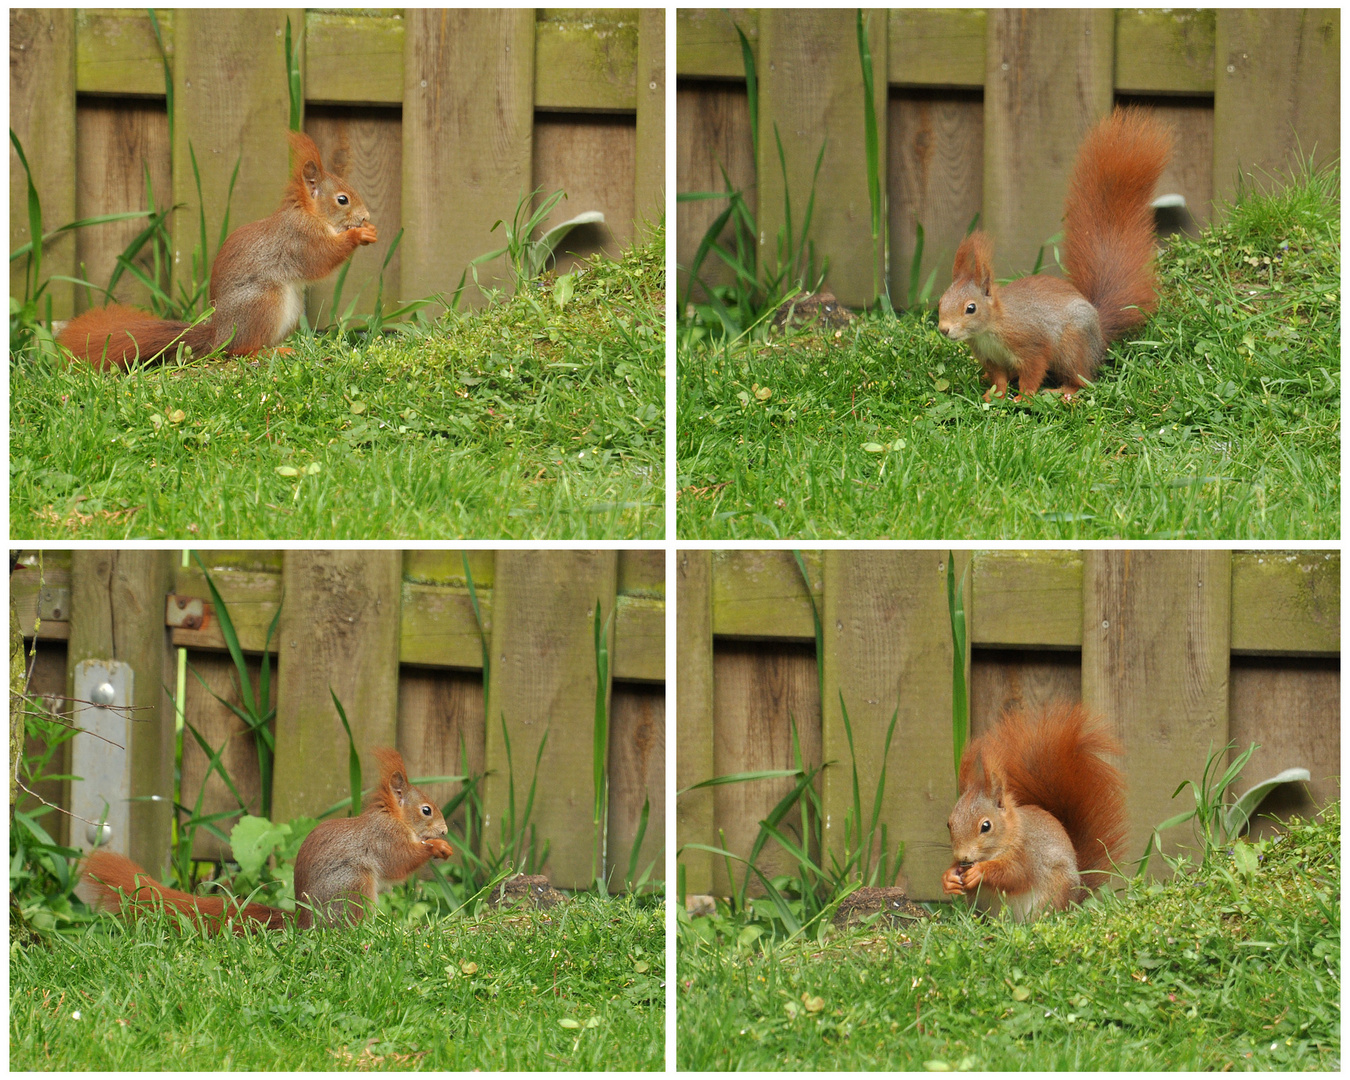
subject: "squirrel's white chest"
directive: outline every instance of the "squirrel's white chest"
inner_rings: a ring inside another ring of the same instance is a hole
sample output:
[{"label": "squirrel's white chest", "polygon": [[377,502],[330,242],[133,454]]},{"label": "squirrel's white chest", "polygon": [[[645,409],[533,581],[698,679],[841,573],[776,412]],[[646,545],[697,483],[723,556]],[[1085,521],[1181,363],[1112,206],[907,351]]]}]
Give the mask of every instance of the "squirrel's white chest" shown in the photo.
[{"label": "squirrel's white chest", "polygon": [[282,286],[280,300],[277,311],[277,324],[274,331],[273,344],[280,344],[296,327],[303,311],[304,301],[303,284],[298,282]]}]

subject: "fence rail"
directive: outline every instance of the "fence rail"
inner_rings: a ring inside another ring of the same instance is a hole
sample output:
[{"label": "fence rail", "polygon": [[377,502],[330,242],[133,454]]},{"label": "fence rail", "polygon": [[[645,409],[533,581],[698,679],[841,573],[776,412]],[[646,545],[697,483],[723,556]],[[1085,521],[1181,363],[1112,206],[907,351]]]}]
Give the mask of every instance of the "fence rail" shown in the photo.
[{"label": "fence rail", "polygon": [[[592,723],[596,690],[592,619],[597,599],[611,629],[608,851],[611,867],[625,867],[645,800],[651,813],[640,855],[642,868],[660,856],[664,841],[664,551],[470,552],[469,561],[493,661],[485,689],[482,646],[459,551],[201,552],[257,675],[268,626],[280,607],[279,630],[272,641],[277,752],[273,786],[273,817],[280,821],[322,810],[345,796],[345,738],[329,695],[330,685],[344,705],[359,749],[396,744],[416,775],[485,774],[484,797],[493,832],[509,799],[506,728],[520,801],[531,779],[536,749],[547,734],[533,819],[553,847],[546,870],[560,886],[590,885]],[[181,567],[177,552],[43,552],[43,562],[16,572],[11,585],[24,636],[39,639],[36,692],[69,699],[76,665],[83,659],[130,659],[145,725],[135,725],[131,795],[168,794],[173,782],[173,649],[183,646],[201,679],[188,678],[185,717],[215,748],[230,741],[223,761],[254,813],[261,793],[255,751],[239,720],[209,692],[239,702],[234,672],[201,569]],[[133,801],[129,851],[158,866],[168,848],[169,805]],[[206,777],[206,759],[190,738],[184,740],[181,787],[191,800],[205,781],[207,813],[237,805],[217,776]],[[220,858],[221,846],[199,832],[198,856]],[[444,803],[460,786],[441,783],[428,792]],[[68,807],[69,792],[49,789],[43,796]]]},{"label": "fence rail", "polygon": [[[1126,747],[1131,858],[1141,853],[1150,827],[1177,812],[1170,795],[1183,779],[1199,779],[1207,753],[1229,742],[1262,744],[1244,773],[1249,783],[1296,765],[1311,769],[1307,793],[1281,791],[1278,812],[1307,812],[1339,794],[1340,558],[1337,552],[1132,551],[1044,552],[956,552],[956,571],[964,574],[970,655],[967,660],[973,733],[991,725],[1005,707],[1071,698],[1100,714]],[[716,775],[793,767],[793,725],[807,762],[831,762],[822,775],[826,844],[836,846],[852,792],[840,695],[851,720],[862,792],[875,792],[886,726],[900,708],[881,819],[907,845],[905,868],[913,896],[934,899],[945,860],[945,819],[956,796],[951,753],[952,644],[947,605],[945,552],[896,550],[804,552],[810,592],[790,551],[683,551],[678,553],[678,791]],[[760,821],[791,786],[787,781],[769,780],[683,793],[677,799],[678,844],[700,842],[748,854]],[[703,851],[681,855],[689,892],[726,891],[725,868]],[[813,602],[823,625],[823,693],[816,653]],[[1188,835],[1173,829],[1164,850],[1177,851]]]},{"label": "fence rail", "polygon": [[[470,260],[502,244],[492,222],[511,219],[518,201],[536,187],[569,193],[553,223],[592,208],[606,213],[605,226],[584,226],[569,236],[567,251],[616,250],[659,219],[664,201],[664,12],[657,10],[558,11],[492,10],[369,12],[173,9],[158,12],[164,53],[143,10],[11,10],[11,123],[28,153],[48,229],[95,214],[145,209],[151,187],[160,206],[182,204],[174,219],[174,248],[185,267],[198,239],[198,206],[205,205],[208,237],[218,236],[236,158],[241,164],[228,220],[236,225],[271,214],[286,179],[288,106],[283,43],[288,14],[301,66],[306,128],[326,155],[347,150],[351,183],[364,197],[382,239],[353,258],[346,297],[377,276],[401,225],[405,237],[384,273],[384,296],[406,299],[452,294]],[[78,230],[47,245],[46,270],[106,283],[118,254],[143,225],[131,222]],[[29,242],[24,173],[11,147],[11,247]],[[52,284],[56,318],[69,317],[77,300],[71,285]],[[310,318],[327,321],[330,287],[311,289]],[[170,64],[175,110],[172,145],[166,103],[164,63]],[[484,285],[506,281],[501,260],[479,267]],[[118,299],[143,303],[144,289],[127,277]],[[201,169],[202,199],[198,198],[190,147]],[[358,312],[372,307],[374,287],[362,294]]]},{"label": "fence rail", "polygon": [[[938,291],[948,282],[954,248],[976,214],[996,239],[1000,271],[1029,270],[1046,239],[1058,232],[1069,169],[1084,131],[1118,99],[1145,102],[1176,130],[1178,150],[1158,190],[1183,195],[1194,218],[1202,223],[1236,193],[1241,173],[1281,176],[1300,152],[1326,163],[1340,154],[1339,11],[1290,9],[1013,11],[903,9],[865,13],[873,62],[882,190],[888,203],[890,291],[897,304],[905,302],[918,222],[926,238],[920,280],[936,269]],[[773,137],[776,122],[784,143],[792,198],[803,206],[820,146],[826,144],[812,231],[818,253],[831,257],[830,287],[846,305],[873,300],[872,251],[863,131],[863,88],[853,10],[748,10],[680,9],[677,13],[678,191],[723,189],[720,163],[758,211],[761,236],[775,236],[783,215],[782,178]],[[681,204],[677,236],[679,264],[687,268],[720,203]],[[758,61],[760,160],[752,160],[739,26]]]}]

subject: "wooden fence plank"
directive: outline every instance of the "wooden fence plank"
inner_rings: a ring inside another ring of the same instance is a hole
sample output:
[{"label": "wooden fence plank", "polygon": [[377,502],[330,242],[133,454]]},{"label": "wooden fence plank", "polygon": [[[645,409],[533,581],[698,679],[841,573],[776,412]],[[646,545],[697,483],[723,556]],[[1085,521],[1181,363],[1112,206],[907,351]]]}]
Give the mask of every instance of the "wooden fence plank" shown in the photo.
[{"label": "wooden fence plank", "polygon": [[662,548],[619,550],[617,568],[617,592],[624,595],[664,600],[666,588],[666,551]]},{"label": "wooden fence plank", "polygon": [[617,596],[614,632],[615,639],[612,657],[613,678],[649,682],[663,682],[665,678],[665,605],[663,601],[637,597]]},{"label": "wooden fence plank", "polygon": [[[518,201],[531,191],[534,69],[534,12],[529,9],[488,9],[445,11],[407,9],[403,129],[403,297],[451,296],[470,260],[500,245],[500,234],[489,234],[491,222],[512,220]],[[508,281],[502,259],[478,266],[478,279],[484,286]],[[465,301],[474,303],[476,290],[468,288]],[[465,222],[477,223],[479,228],[463,228]]]},{"label": "wooden fence plank", "polygon": [[[828,253],[831,262],[826,282],[842,303],[857,307],[871,302],[875,295],[869,201],[865,154],[853,152],[863,129],[863,92],[854,12],[848,10],[766,9],[760,12],[760,49],[774,61],[759,68],[760,135],[757,171],[759,190],[758,223],[763,241],[762,257],[773,266],[775,238],[785,223],[784,177],[775,136],[776,124],[786,162],[786,184],[793,206],[793,244],[798,242],[818,156],[824,145],[826,151],[815,188],[814,214],[809,235],[817,253],[817,268]],[[884,62],[876,64],[876,103],[882,164],[886,161],[886,83]],[[872,11],[865,18],[874,57],[883,58],[887,40],[884,12]]]},{"label": "wooden fence plank", "polygon": [[[75,28],[74,11],[55,9],[10,9],[10,127],[22,145],[41,204],[44,234],[76,220]],[[29,225],[27,176],[11,142],[9,149],[10,206],[10,251],[33,241]],[[74,236],[66,232],[43,247],[41,270],[43,281],[55,275],[73,276],[76,269],[76,245]],[[54,319],[68,318],[73,312],[73,285],[53,281],[44,295],[51,300]],[[30,271],[27,258],[11,263],[11,296],[23,296],[24,275]]]},{"label": "wooden fence plank", "polygon": [[1116,14],[1115,89],[1119,94],[1185,93],[1200,95],[1213,94],[1214,88],[1215,11],[1208,10],[1121,9]]},{"label": "wooden fence plank", "polygon": [[[712,558],[712,633],[719,636],[771,637],[815,641],[811,602],[792,552],[780,550],[735,550],[714,552]],[[820,603],[823,580],[820,573],[821,557],[819,552],[805,552],[803,557],[812,576],[816,604]]]},{"label": "wooden fence plank", "polygon": [[656,225],[665,219],[666,170],[665,141],[666,64],[665,9],[653,8],[639,12],[639,31],[636,62],[636,136],[634,194],[635,222]]},{"label": "wooden fence plank", "polygon": [[305,92],[309,103],[377,105],[400,105],[403,99],[404,81],[403,67],[406,35],[404,19],[386,13],[349,11],[310,11],[306,13]]},{"label": "wooden fence plank", "polygon": [[395,550],[348,550],[336,551],[288,550],[284,557],[285,602],[281,616],[276,759],[274,777],[274,821],[318,813],[349,794],[347,740],[329,692],[335,693],[345,709],[367,781],[379,773],[370,748],[396,745],[401,554]]},{"label": "wooden fence plank", "polygon": [[648,804],[648,818],[638,856],[634,881],[653,863],[649,880],[664,879],[666,710],[664,688],[626,683],[615,686],[612,698],[609,749],[609,790],[607,883],[612,892],[624,888],[629,861],[635,842],[644,804]]},{"label": "wooden fence plank", "polygon": [[[949,860],[941,847],[915,842],[940,839],[956,795],[951,739],[952,647],[946,588],[945,553],[917,550],[826,551],[824,559],[824,646],[823,759],[838,763],[826,769],[822,793],[826,845],[837,853],[843,852],[845,818],[852,804],[852,763],[856,761],[864,815],[870,820],[887,728],[897,707],[900,711],[889,756],[882,819],[890,823],[888,841],[893,855],[897,841],[907,842],[904,872],[914,899],[938,899],[941,875]],[[839,701],[841,692],[849,714],[854,739],[851,753]],[[962,572],[969,554],[958,555],[957,572]]]},{"label": "wooden fence plank", "polygon": [[156,39],[146,10],[114,9],[77,9],[75,13],[76,47],[76,91],[80,94],[100,94],[119,97],[134,96],[165,98],[164,56],[172,62],[174,51],[174,9],[156,9],[156,15],[163,40],[164,52]]},{"label": "wooden fence plank", "polygon": [[[1125,747],[1129,833],[1126,851],[1131,859],[1140,856],[1152,827],[1181,808],[1171,802],[1172,793],[1182,781],[1201,779],[1207,751],[1224,746],[1229,737],[1229,693],[1228,664],[1230,633],[1231,557],[1227,551],[1197,549],[1166,551],[1089,551],[1084,553],[1084,620],[1082,682],[1083,704],[1102,718]],[[1192,838],[1187,826],[1163,834],[1164,851],[1173,855]],[[1149,868],[1155,873],[1165,873],[1161,860],[1154,859]]]},{"label": "wooden fence plank", "polygon": [[503,720],[509,730],[518,806],[528,790],[540,741],[550,732],[539,770],[540,781],[535,803],[536,821],[547,822],[551,851],[545,871],[556,886],[582,889],[592,882],[592,743],[590,737],[596,690],[592,619],[598,599],[604,619],[614,610],[617,553],[611,551],[524,551],[513,549],[498,552],[493,620],[492,659],[485,747],[488,773],[484,790],[488,837],[497,843],[508,800],[510,775],[502,732]]},{"label": "wooden fence plank", "polygon": [[[1064,198],[1078,145],[1092,124],[1111,110],[1114,51],[1114,14],[1108,9],[1023,11],[1000,9],[989,13],[985,87],[984,206],[982,226],[994,235],[998,277],[1031,269],[1044,241],[1060,231]],[[1071,82],[1064,79],[1066,70],[1077,73]]]},{"label": "wooden fence plank", "polygon": [[987,30],[987,12],[975,9],[939,11],[931,9],[899,9],[890,11],[888,22],[889,55],[888,80],[891,85],[979,89],[984,85]]},{"label": "wooden fence plank", "polygon": [[631,10],[538,9],[535,56],[535,108],[551,110],[631,112],[635,107],[639,40],[638,12]]},{"label": "wooden fence plank", "polygon": [[695,9],[677,8],[677,66],[680,77],[744,79],[745,72],[739,37],[736,32],[738,25],[750,44],[752,52],[758,55],[760,13],[751,9]]},{"label": "wooden fence plank", "polygon": [[1081,648],[1083,625],[1082,605],[1083,559],[1081,552],[1059,550],[1015,551],[982,551],[974,558],[973,579],[970,584],[969,624],[971,641],[982,648],[1019,647]]},{"label": "wooden fence plank", "polygon": [[[485,769],[484,742],[484,695],[481,673],[404,667],[400,672],[398,690],[398,746],[413,777],[469,775],[482,777]],[[459,781],[421,785],[428,796],[442,806],[457,794],[463,786]],[[464,809],[448,819],[453,830],[463,833]]]},{"label": "wooden fence plank", "polygon": [[[822,761],[819,684],[814,645],[738,641],[722,643],[713,655],[713,769],[699,779],[765,770],[795,769],[796,764],[792,732],[794,721],[804,763],[808,768]],[[713,845],[748,859],[761,822],[794,785],[791,777],[781,777],[725,784],[713,788]],[[740,888],[747,869],[743,863],[731,863],[733,881],[728,879],[726,859],[712,856],[713,891],[722,896]],[[790,854],[770,840],[756,863],[768,878],[787,872],[795,866]],[[785,831],[801,843],[800,814],[795,813],[783,823]],[[750,895],[763,895],[762,886],[751,876]],[[695,892],[692,879],[686,879],[689,892]]]},{"label": "wooden fence plank", "polygon": [[[168,551],[135,549],[95,551],[81,548],[71,555],[71,634],[67,655],[67,695],[73,697],[75,669],[85,659],[118,660],[129,664],[134,674],[130,756],[131,791],[129,837],[112,837],[111,846],[154,873],[167,865],[173,800],[174,758],[173,704],[168,689],[174,682],[174,662],[159,607],[172,579],[172,554]],[[82,822],[73,827],[78,847],[89,847]]]},{"label": "wooden fence plank", "polygon": [[1232,648],[1234,652],[1291,655],[1321,655],[1340,653],[1340,552],[1302,552],[1256,552],[1234,553],[1232,580]]},{"label": "wooden fence plank", "polygon": [[1340,148],[1340,12],[1335,8],[1290,11],[1281,9],[1224,9],[1216,12],[1214,184],[1216,201],[1227,202],[1235,196],[1242,175],[1287,175],[1295,165],[1294,153],[1310,154],[1315,146],[1319,163],[1336,159]]},{"label": "wooden fence plank", "polygon": [[[199,214],[204,206],[208,249],[204,275],[215,255],[227,206],[232,227],[259,219],[275,211],[290,171],[286,135],[289,113],[283,42],[287,15],[293,28],[304,26],[298,9],[178,9],[174,22],[174,66],[175,118],[172,169],[174,203],[184,205],[173,217],[172,238],[175,255],[175,284],[191,278],[193,253],[199,244]],[[201,195],[199,200],[192,162],[193,152],[200,175]],[[231,196],[229,187],[238,160],[240,172]]]},{"label": "wooden fence plank", "polygon": [[[676,792],[715,776],[714,677],[713,656],[712,552],[683,550],[676,554],[677,605],[676,610],[678,670],[676,684],[677,706]],[[676,796],[677,845],[697,843],[715,846],[713,790],[703,789]],[[709,852],[687,851],[680,858],[685,869],[684,882],[688,894],[704,894],[712,889],[714,860]]]}]

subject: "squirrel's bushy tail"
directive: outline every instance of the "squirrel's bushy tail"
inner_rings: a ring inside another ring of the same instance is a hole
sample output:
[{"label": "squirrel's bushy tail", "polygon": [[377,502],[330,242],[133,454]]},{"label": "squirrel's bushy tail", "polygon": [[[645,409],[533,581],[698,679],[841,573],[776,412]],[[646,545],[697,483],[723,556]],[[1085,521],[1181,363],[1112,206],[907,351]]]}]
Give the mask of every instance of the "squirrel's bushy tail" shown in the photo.
[{"label": "squirrel's bushy tail", "polygon": [[237,932],[243,932],[243,922],[258,923],[269,929],[281,929],[290,915],[285,911],[253,903],[242,907],[238,903],[219,898],[194,896],[168,887],[154,880],[138,865],[123,855],[107,851],[95,851],[87,858],[82,877],[92,906],[101,911],[151,912],[162,907],[173,908],[212,933],[219,931],[224,923]]},{"label": "squirrel's bushy tail", "polygon": [[214,344],[214,330],[209,322],[197,324],[159,319],[145,311],[115,304],[92,309],[73,319],[58,336],[58,343],[78,358],[84,359],[100,370],[113,366],[125,368],[138,359],[149,360],[167,351],[172,354],[180,343],[191,347],[194,354],[199,357],[210,351]]},{"label": "squirrel's bushy tail", "polygon": [[1119,858],[1127,831],[1122,773],[1101,755],[1122,755],[1122,747],[1092,720],[1080,704],[1062,702],[1047,706],[1033,715],[1023,710],[1005,712],[996,728],[971,742],[962,758],[959,778],[962,791],[979,774],[974,761],[982,758],[984,770],[998,772],[1017,805],[1036,805],[1050,813],[1063,825],[1073,845],[1084,888],[1097,888]]},{"label": "squirrel's bushy tail", "polygon": [[1132,107],[1118,108],[1091,130],[1081,145],[1066,198],[1064,256],[1065,267],[1074,285],[1097,308],[1105,340],[1110,341],[1143,322],[1157,306],[1153,265],[1155,238],[1153,213],[1150,203],[1155,187],[1171,155],[1172,138],[1167,128],[1148,111]]}]

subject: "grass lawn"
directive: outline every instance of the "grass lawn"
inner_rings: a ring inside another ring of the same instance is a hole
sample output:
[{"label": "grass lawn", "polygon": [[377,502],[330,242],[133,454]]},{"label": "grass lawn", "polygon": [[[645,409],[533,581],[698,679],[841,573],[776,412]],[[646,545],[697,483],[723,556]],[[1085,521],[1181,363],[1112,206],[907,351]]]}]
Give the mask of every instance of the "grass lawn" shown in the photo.
[{"label": "grass lawn", "polygon": [[660,1070],[664,1051],[664,917],[661,905],[583,896],[545,912],[501,912],[408,925],[386,918],[368,920],[354,931],[300,931],[208,938],[180,935],[151,920],[127,929],[109,917],[76,936],[52,936],[28,947],[13,946],[10,956],[10,1069],[18,1070],[209,1071],[383,1069],[472,1070]]},{"label": "grass lawn", "polygon": [[694,1070],[1188,1070],[1340,1070],[1340,807],[1334,803],[1316,821],[1294,823],[1280,842],[1243,846],[1254,856],[1246,867],[1224,852],[1203,872],[1131,890],[1127,896],[1025,925],[973,918],[962,908],[902,929],[861,928],[768,945],[726,915],[680,919],[677,1067]]},{"label": "grass lawn", "polygon": [[10,536],[27,539],[224,538],[236,539],[662,538],[664,530],[664,228],[652,240],[614,260],[598,257],[587,263],[564,307],[545,282],[496,305],[365,342],[291,336],[296,355],[155,365],[121,376],[19,356],[11,357]]},{"label": "grass lawn", "polygon": [[1195,239],[1178,238],[1160,258],[1160,311],[1134,339],[1115,344],[1095,384],[1070,405],[1049,394],[1024,403],[980,400],[985,388],[970,351],[939,336],[933,311],[860,318],[842,330],[806,329],[725,344],[698,340],[701,329],[682,327],[678,346],[677,530],[684,539],[842,538],[1051,539],[1115,538],[1338,539],[1340,535],[1340,288],[1338,171],[1333,168],[1270,195],[1247,197],[1220,226]]}]

